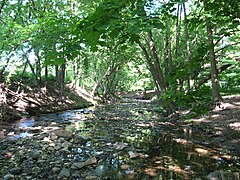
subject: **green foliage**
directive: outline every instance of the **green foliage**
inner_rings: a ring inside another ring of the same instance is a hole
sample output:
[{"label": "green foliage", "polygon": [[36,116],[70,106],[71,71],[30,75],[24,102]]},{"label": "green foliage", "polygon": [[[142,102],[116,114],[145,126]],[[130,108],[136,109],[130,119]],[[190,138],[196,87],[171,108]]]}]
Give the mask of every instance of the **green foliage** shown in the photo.
[{"label": "green foliage", "polygon": [[[11,76],[6,79],[5,82],[9,85],[12,90],[17,91],[21,90],[27,87],[28,86],[36,85],[36,81],[35,77],[33,77],[31,73],[26,73],[28,72],[23,73],[19,71],[17,71],[13,74],[11,74]],[[19,89],[20,88],[22,89]]]},{"label": "green foliage", "polygon": [[[7,75],[9,71],[15,67],[16,71],[11,77],[9,82],[24,81],[28,84],[38,81],[29,69],[30,64],[35,72],[41,71],[43,77],[44,70],[40,68],[48,67],[49,79],[56,80],[54,66],[65,64],[66,68],[66,82],[72,81],[77,85],[92,91],[95,84],[100,84],[97,90],[100,95],[109,92],[140,90],[147,89],[151,90],[155,88],[154,72],[149,71],[149,64],[155,64],[151,44],[147,35],[150,30],[152,32],[160,67],[163,71],[167,84],[167,90],[162,95],[164,107],[173,106],[183,108],[190,108],[197,113],[204,112],[210,101],[208,95],[212,92],[205,86],[195,90],[196,84],[210,74],[210,62],[208,54],[209,50],[206,31],[206,20],[210,21],[214,27],[213,31],[214,47],[219,68],[224,63],[234,64],[233,68],[224,72],[219,76],[221,81],[227,82],[221,90],[226,93],[231,90],[239,88],[239,65],[235,59],[239,57],[239,11],[239,3],[235,1],[214,0],[208,1],[193,1],[185,20],[183,11],[177,18],[177,6],[183,5],[183,1],[168,1],[163,3],[159,1],[113,0],[79,1],[61,1],[57,3],[53,1],[37,1],[8,1],[2,9],[0,19],[3,24],[0,29],[0,61],[0,71]],[[190,78],[195,84],[188,90],[187,83]],[[149,55],[148,63],[144,56],[144,52]],[[140,41],[146,52],[138,47]],[[156,72],[159,72],[159,67],[156,67]],[[28,57],[29,63],[25,62]],[[22,70],[26,68],[26,73]],[[202,98],[202,94],[207,95]],[[176,25],[178,19],[178,27]],[[189,45],[189,53],[187,47]]]},{"label": "green foliage", "polygon": [[210,109],[212,105],[211,96],[211,91],[210,87],[204,86],[203,86],[197,91],[193,91],[188,93],[188,97],[192,98],[192,107],[191,112],[194,112],[198,114],[198,115],[207,113]]},{"label": "green foliage", "polygon": [[[199,90],[195,91],[190,91],[186,93],[187,92],[182,91],[178,91],[175,89],[170,89],[163,93],[161,97],[161,101],[164,107],[166,108],[170,106],[175,109],[172,110],[180,110],[191,109],[191,112],[194,112],[198,114],[203,114],[209,111],[211,106],[211,90],[210,88],[206,86],[202,86]],[[204,97],[203,95],[204,93]]]}]

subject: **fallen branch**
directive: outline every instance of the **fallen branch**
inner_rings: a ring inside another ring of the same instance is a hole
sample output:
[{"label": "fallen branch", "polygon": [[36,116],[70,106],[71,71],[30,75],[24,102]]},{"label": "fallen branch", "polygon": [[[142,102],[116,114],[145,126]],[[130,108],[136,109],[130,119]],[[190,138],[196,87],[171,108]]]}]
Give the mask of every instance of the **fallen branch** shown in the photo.
[{"label": "fallen branch", "polygon": [[17,99],[14,103],[15,103],[19,100],[25,101],[26,102],[30,104],[33,104],[39,107],[40,107],[42,106],[38,103],[29,99],[26,97],[25,97],[21,94],[19,94],[11,90],[6,87],[2,87],[2,88],[7,94],[11,95]]}]

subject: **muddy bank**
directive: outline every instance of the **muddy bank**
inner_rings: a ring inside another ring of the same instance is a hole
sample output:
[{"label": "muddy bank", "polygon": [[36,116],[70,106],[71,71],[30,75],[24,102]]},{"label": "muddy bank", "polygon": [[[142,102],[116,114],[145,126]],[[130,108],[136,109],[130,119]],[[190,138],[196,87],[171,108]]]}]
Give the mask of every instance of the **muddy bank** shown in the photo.
[{"label": "muddy bank", "polygon": [[13,85],[11,86],[7,86],[2,83],[0,87],[0,123],[11,122],[21,118],[23,116],[29,115],[29,116],[41,114],[61,111],[71,109],[75,109],[87,107],[91,105],[91,103],[86,101],[80,94],[66,86],[62,88],[57,85],[53,83],[49,84],[30,86],[25,86],[23,85],[19,87]]}]

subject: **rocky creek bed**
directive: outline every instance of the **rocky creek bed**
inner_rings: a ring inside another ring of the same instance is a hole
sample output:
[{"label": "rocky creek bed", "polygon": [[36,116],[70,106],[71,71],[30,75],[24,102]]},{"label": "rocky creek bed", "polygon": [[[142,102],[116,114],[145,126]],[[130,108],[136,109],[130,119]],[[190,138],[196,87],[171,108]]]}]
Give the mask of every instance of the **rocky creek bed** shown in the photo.
[{"label": "rocky creek bed", "polygon": [[187,122],[177,116],[165,119],[153,111],[155,104],[148,101],[136,100],[134,101],[123,101],[118,103],[96,107],[95,109],[77,110],[68,111],[36,117],[25,118],[11,126],[3,126],[0,150],[0,178],[3,179],[205,179],[209,174],[214,173],[218,176],[231,177],[239,177],[240,168],[239,131],[235,129],[231,131],[233,137],[229,139],[230,135],[226,136],[224,128],[220,129],[221,125],[211,124],[205,123],[201,118],[192,120]]}]

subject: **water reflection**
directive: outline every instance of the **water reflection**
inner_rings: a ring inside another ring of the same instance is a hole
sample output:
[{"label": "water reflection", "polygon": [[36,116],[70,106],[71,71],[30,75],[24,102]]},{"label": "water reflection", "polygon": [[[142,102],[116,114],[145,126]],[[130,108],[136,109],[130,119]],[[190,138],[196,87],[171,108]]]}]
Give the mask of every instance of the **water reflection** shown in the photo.
[{"label": "water reflection", "polygon": [[10,135],[9,134],[8,139],[15,140],[20,139],[18,138],[29,137],[33,137],[31,136],[35,135],[28,132],[24,132],[19,134],[14,135],[16,134]]},{"label": "water reflection", "polygon": [[[137,179],[188,179],[201,178],[205,179],[210,172],[221,169],[225,171],[240,171],[240,162],[239,155],[224,150],[224,148],[212,142],[209,136],[199,133],[198,127],[188,125],[163,122],[160,116],[153,112],[149,104],[129,103],[118,103],[120,104],[98,107],[94,112],[86,110],[76,110],[59,113],[44,115],[40,117],[28,119],[17,125],[26,128],[37,125],[35,123],[46,122],[45,126],[52,125],[62,127],[70,131],[74,134],[73,144],[69,150],[59,155],[67,161],[76,162],[83,162],[95,156],[99,162],[94,166],[90,168],[92,174],[104,179]],[[27,136],[29,132],[21,132],[17,138]]]},{"label": "water reflection", "polygon": [[16,124],[17,127],[24,129],[32,127],[36,122],[35,118],[33,117],[29,118],[25,118],[21,119],[19,123]]}]

